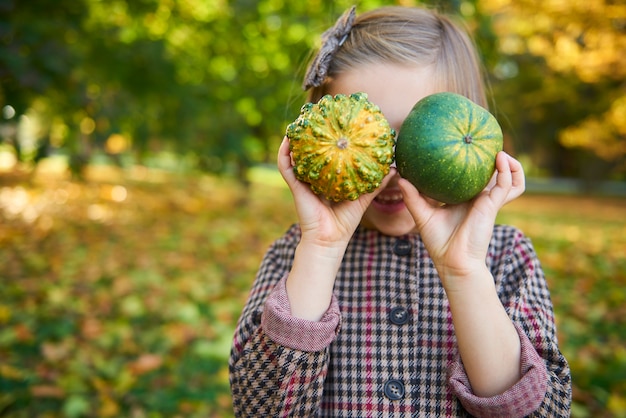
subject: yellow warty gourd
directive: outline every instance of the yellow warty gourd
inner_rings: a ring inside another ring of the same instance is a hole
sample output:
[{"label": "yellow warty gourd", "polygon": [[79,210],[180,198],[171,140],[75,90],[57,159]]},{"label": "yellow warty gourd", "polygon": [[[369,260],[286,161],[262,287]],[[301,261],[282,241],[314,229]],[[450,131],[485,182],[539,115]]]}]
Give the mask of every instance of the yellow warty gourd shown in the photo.
[{"label": "yellow warty gourd", "polygon": [[395,133],[377,106],[369,101],[365,93],[355,93],[349,96],[341,94],[324,96],[316,104],[308,103],[304,105],[298,118],[288,126],[286,134],[290,143],[296,178],[309,184],[313,192],[335,202],[357,199],[360,195],[371,192],[378,188],[389,170],[394,158]]}]

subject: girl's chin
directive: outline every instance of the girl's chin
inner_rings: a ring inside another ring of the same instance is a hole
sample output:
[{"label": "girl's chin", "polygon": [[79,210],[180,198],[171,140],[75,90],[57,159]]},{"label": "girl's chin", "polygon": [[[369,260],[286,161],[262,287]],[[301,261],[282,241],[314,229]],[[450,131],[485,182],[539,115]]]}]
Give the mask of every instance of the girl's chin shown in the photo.
[{"label": "girl's chin", "polygon": [[361,226],[367,229],[375,230],[385,235],[396,237],[414,233],[417,232],[415,224],[412,220],[403,217],[400,219],[396,219],[392,222],[379,219],[364,218],[361,223]]},{"label": "girl's chin", "polygon": [[369,229],[373,229],[390,236],[399,236],[414,232],[416,228],[414,221],[403,201],[400,199],[393,200],[389,199],[385,200],[377,199],[371,203],[362,220],[361,225]]}]

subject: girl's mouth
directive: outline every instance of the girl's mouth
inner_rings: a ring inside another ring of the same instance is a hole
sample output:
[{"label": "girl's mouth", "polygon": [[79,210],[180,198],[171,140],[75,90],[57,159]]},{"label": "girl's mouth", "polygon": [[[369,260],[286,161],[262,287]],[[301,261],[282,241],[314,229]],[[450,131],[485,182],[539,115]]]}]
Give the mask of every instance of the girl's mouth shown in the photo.
[{"label": "girl's mouth", "polygon": [[402,201],[403,201],[403,197],[400,191],[393,191],[389,192],[385,191],[381,193],[374,200],[381,204],[396,204]]},{"label": "girl's mouth", "polygon": [[372,203],[373,206],[378,210],[387,213],[394,213],[399,211],[405,208],[402,193],[396,189],[390,190],[385,190],[378,194]]}]

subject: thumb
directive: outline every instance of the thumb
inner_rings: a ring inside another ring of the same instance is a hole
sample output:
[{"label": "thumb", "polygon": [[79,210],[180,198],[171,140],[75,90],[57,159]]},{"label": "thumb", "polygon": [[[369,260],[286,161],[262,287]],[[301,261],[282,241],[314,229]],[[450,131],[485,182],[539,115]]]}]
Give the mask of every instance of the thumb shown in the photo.
[{"label": "thumb", "polygon": [[280,173],[283,178],[291,190],[298,184],[298,182],[293,171],[293,167],[291,154],[289,144],[289,139],[285,136],[279,148],[277,159],[277,165]]},{"label": "thumb", "polygon": [[421,230],[422,226],[430,219],[434,212],[433,204],[426,199],[415,187],[412,183],[402,177],[398,182],[398,186],[402,192],[404,201],[407,208],[414,219],[419,230]]}]

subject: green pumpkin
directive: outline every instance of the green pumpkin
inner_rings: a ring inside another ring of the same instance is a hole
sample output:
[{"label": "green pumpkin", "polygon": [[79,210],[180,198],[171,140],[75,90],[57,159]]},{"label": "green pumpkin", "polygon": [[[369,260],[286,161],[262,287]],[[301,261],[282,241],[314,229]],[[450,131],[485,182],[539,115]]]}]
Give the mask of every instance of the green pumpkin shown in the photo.
[{"label": "green pumpkin", "polygon": [[313,192],[335,202],[357,199],[360,195],[371,192],[378,188],[387,173],[393,160],[395,133],[378,107],[369,101],[365,93],[356,93],[348,96],[341,94],[324,96],[316,104],[308,103],[304,105],[298,118],[287,127],[286,135],[289,139],[294,165],[293,169],[297,179],[309,184]]},{"label": "green pumpkin", "polygon": [[484,189],[490,180],[495,170],[495,160],[497,153],[503,149],[503,137],[501,128],[494,116],[487,110],[463,96],[453,93],[445,92],[431,95],[424,98],[415,105],[403,123],[399,132],[395,151],[397,167],[401,176],[408,180],[423,194],[440,202],[451,204],[461,203],[472,199]]}]

